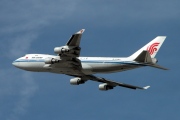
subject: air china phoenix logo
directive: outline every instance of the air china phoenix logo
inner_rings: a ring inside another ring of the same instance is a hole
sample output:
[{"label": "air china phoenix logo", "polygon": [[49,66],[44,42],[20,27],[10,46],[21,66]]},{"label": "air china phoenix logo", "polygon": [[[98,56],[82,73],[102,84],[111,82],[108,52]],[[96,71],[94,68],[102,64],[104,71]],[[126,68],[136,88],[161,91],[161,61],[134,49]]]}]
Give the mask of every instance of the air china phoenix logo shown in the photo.
[{"label": "air china phoenix logo", "polygon": [[151,56],[154,52],[158,51],[157,50],[157,46],[160,44],[156,42],[157,43],[154,43],[151,45],[147,47],[147,52],[148,50]]}]

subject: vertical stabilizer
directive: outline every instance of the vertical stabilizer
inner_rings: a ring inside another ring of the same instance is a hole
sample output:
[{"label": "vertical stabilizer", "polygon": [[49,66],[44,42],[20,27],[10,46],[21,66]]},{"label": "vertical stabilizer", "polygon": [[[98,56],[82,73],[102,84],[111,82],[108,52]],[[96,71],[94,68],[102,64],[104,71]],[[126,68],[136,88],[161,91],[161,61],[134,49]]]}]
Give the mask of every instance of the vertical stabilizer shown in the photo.
[{"label": "vertical stabilizer", "polygon": [[134,58],[135,58],[144,51],[148,51],[152,59],[153,58],[154,58],[159,50],[161,46],[166,38],[166,36],[157,36],[156,38],[151,41],[143,47],[129,57]]}]

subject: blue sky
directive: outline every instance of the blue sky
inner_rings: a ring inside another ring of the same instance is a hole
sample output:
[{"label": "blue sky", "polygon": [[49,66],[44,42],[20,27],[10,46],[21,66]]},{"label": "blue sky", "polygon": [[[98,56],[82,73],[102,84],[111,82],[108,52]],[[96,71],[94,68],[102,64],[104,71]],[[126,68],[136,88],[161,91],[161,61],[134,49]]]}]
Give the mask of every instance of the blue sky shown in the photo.
[{"label": "blue sky", "polygon": [[[89,120],[95,119],[114,120],[124,119],[125,120],[137,120],[141,119],[152,120],[180,120],[180,106],[179,102],[180,100],[179,61],[180,57],[178,52],[180,24],[180,2],[177,0],[153,0],[149,1],[117,0],[98,1],[94,0],[89,1],[77,0],[76,1],[70,0],[33,0],[29,1],[25,0],[0,0],[0,38],[1,42],[0,47],[2,63],[0,67],[0,120],[48,120],[71,119],[80,120],[84,119]],[[125,57],[130,55],[152,39],[159,35],[165,35],[167,38],[157,56],[160,64],[171,70],[165,71],[148,67],[119,73],[105,74],[98,74],[98,76],[135,85],[142,86],[150,85],[152,87],[147,90],[134,90],[118,87],[110,91],[104,92],[98,90],[98,83],[89,81],[85,84],[77,86],[72,86],[68,83],[71,77],[65,75],[48,73],[34,73],[20,70],[12,66],[11,62],[27,53],[42,53],[53,54],[54,47],[64,45],[72,34],[83,28],[86,29],[81,42],[82,51],[80,56],[99,56],[110,57],[121,56]]]}]

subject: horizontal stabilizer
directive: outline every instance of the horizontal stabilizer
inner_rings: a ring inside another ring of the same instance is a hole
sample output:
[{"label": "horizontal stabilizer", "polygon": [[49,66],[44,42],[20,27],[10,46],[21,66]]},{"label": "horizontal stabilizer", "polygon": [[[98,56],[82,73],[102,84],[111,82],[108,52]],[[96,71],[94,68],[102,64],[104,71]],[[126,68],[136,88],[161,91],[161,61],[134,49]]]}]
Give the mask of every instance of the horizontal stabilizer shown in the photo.
[{"label": "horizontal stabilizer", "polygon": [[145,51],[143,51],[136,57],[135,61],[145,63],[152,63],[152,59],[149,53],[150,52],[143,50]]},{"label": "horizontal stabilizer", "polygon": [[157,64],[149,64],[148,66],[160,69],[164,70],[168,70],[168,69],[161,66]]},{"label": "horizontal stabilizer", "polygon": [[167,68],[161,67],[161,66],[154,63],[153,62],[149,52],[144,50],[145,51],[143,51],[133,60],[143,65],[152,67],[165,70],[169,70]]}]

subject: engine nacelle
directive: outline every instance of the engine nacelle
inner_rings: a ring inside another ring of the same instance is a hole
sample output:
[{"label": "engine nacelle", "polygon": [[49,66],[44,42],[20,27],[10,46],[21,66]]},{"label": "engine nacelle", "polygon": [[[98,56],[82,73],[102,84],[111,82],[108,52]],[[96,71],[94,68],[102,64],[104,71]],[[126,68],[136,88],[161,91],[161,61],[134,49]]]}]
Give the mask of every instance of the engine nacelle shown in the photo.
[{"label": "engine nacelle", "polygon": [[46,63],[44,64],[52,64],[60,62],[61,61],[53,58],[46,58],[44,62]]},{"label": "engine nacelle", "polygon": [[99,90],[103,90],[104,91],[109,90],[114,88],[114,87],[107,84],[108,83],[104,83],[99,85]]},{"label": "engine nacelle", "polygon": [[154,64],[158,62],[159,61],[155,58],[152,58],[152,61]]},{"label": "engine nacelle", "polygon": [[54,52],[57,54],[61,54],[67,52],[69,52],[71,50],[67,47],[69,46],[63,46],[61,47],[56,47],[54,48]]},{"label": "engine nacelle", "polygon": [[85,83],[85,80],[80,79],[82,78],[76,77],[78,78],[74,78],[70,79],[70,84],[73,85],[77,85]]}]

